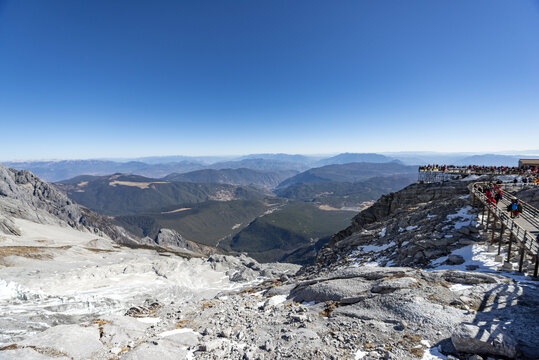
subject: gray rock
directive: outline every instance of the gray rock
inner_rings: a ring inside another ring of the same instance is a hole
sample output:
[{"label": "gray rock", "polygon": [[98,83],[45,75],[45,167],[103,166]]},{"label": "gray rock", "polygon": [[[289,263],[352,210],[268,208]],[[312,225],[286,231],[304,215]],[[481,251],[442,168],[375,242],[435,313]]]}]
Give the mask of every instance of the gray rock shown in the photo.
[{"label": "gray rock", "polygon": [[470,233],[470,228],[465,226],[466,227],[462,227],[457,230],[460,233],[464,235],[469,235]]},{"label": "gray rock", "polygon": [[74,359],[84,359],[93,358],[99,351],[104,349],[103,345],[99,340],[100,337],[98,327],[94,326],[85,327],[78,325],[59,325],[48,329],[22,342],[21,345],[39,348],[50,348],[61,354],[64,354]]},{"label": "gray rock", "polygon": [[385,293],[394,291],[400,289],[408,289],[413,285],[417,284],[417,280],[413,278],[409,277],[401,277],[403,278],[391,279],[381,282],[375,286],[370,290],[374,293]]},{"label": "gray rock", "polygon": [[499,356],[503,356],[511,358],[515,358],[517,354],[516,343],[508,334],[498,333],[495,339],[492,338],[490,332],[485,329],[475,325],[469,324],[461,324],[453,333],[451,336],[451,340],[456,350],[464,353],[486,355]]},{"label": "gray rock", "polygon": [[299,302],[308,302],[339,301],[343,299],[356,297],[369,290],[371,285],[360,278],[354,278],[352,279],[339,279],[317,282],[312,284],[298,285],[290,294],[294,301]]},{"label": "gray rock", "polygon": [[200,351],[205,351],[210,352],[215,350],[221,347],[223,343],[223,340],[219,339],[215,339],[213,340],[207,341],[200,345],[199,348]]},{"label": "gray rock", "polygon": [[166,229],[164,228],[160,230],[155,239],[155,243],[161,246],[185,249],[188,247],[186,240],[176,231],[171,229]]},{"label": "gray rock", "polygon": [[273,344],[271,340],[270,341],[269,339],[265,341],[264,345],[264,349],[269,352],[275,351],[273,350],[275,349]]},{"label": "gray rock", "polygon": [[232,332],[230,328],[226,328],[222,330],[219,335],[224,338],[230,338],[232,334]]},{"label": "gray rock", "polygon": [[481,356],[476,354],[468,358],[468,360],[483,360],[485,359]]},{"label": "gray rock", "polygon": [[450,265],[459,265],[464,263],[465,261],[463,257],[459,255],[449,255],[447,260],[446,263]]},{"label": "gray rock", "polygon": [[458,271],[449,271],[443,273],[443,278],[449,282],[470,285],[485,283],[498,283],[508,279],[499,277],[492,275],[480,273],[474,273]]}]

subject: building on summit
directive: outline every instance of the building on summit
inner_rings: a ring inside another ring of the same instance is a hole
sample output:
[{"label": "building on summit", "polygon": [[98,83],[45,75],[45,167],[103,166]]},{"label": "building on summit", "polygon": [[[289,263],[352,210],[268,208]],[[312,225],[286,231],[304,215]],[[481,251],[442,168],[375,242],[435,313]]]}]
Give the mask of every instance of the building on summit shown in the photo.
[{"label": "building on summit", "polygon": [[520,159],[518,164],[519,168],[523,169],[528,169],[539,168],[539,159]]}]

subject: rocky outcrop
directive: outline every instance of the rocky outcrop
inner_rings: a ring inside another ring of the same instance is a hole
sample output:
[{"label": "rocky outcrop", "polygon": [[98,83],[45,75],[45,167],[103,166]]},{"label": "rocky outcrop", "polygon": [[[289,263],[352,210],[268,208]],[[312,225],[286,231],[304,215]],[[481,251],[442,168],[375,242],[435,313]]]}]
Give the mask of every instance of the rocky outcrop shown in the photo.
[{"label": "rocky outcrop", "polygon": [[97,214],[75,203],[49,183],[44,182],[28,171],[11,169],[0,165],[0,231],[6,234],[21,235],[11,219],[16,218],[24,219],[43,224],[55,224],[63,226],[69,226],[76,229],[88,231],[101,235],[105,235],[119,243],[128,244],[138,244],[138,239],[120,227],[116,226],[107,218]]},{"label": "rocky outcrop", "polygon": [[175,230],[171,229],[161,228],[153,240],[151,237],[144,237],[140,242],[149,246],[157,246],[161,248],[179,252],[190,255],[195,256],[210,255],[219,252],[216,248],[200,244],[184,239],[182,235]]},{"label": "rocky outcrop", "polygon": [[501,356],[513,359],[517,356],[516,342],[511,336],[504,332],[500,332],[494,336],[487,330],[479,326],[465,323],[466,324],[460,324],[453,333],[451,337],[452,344],[458,352],[474,354],[497,356]]},{"label": "rocky outcrop", "polygon": [[286,263],[259,263],[245,254],[241,254],[238,256],[228,256],[217,254],[212,254],[207,260],[213,270],[225,272],[231,281],[240,282],[250,282],[260,277],[271,278],[277,278],[281,276],[293,275],[299,270],[300,266],[298,265]]},{"label": "rocky outcrop", "polygon": [[[475,210],[469,205],[466,182],[456,181],[442,184],[414,184],[398,192],[382,196],[374,205],[358,214],[354,219],[351,226],[335,235],[331,240],[317,255],[318,266],[327,266],[338,263],[342,264],[351,263],[359,264],[373,262],[388,266],[429,266],[435,260],[450,254],[455,249],[481,241]],[[457,255],[447,258],[447,263],[456,264],[462,261]]]},{"label": "rocky outcrop", "polygon": [[429,203],[435,201],[445,200],[460,195],[468,194],[467,183],[461,182],[451,182],[440,185],[439,183],[421,184],[413,184],[400,191],[382,196],[377,202],[367,209],[363,211],[354,218],[351,226],[335,235],[329,244],[330,247],[335,243],[361,230],[366,226],[373,223],[382,221],[404,210],[408,210],[412,205]]}]

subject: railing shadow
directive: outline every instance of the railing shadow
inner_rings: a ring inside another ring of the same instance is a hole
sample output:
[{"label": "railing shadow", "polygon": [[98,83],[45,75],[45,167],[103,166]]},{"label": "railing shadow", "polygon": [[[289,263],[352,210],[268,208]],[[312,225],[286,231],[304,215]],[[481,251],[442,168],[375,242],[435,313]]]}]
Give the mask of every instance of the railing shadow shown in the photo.
[{"label": "railing shadow", "polygon": [[[514,357],[489,354],[495,358],[533,360],[539,359],[539,289],[531,282],[517,282],[497,284],[485,292],[479,303],[469,305],[471,309],[476,311],[474,319],[469,322],[461,323],[465,325],[472,325],[477,331],[473,339],[493,344],[502,352],[506,349],[508,354],[515,350],[518,354]],[[449,341],[445,340],[438,344],[458,356]],[[490,355],[479,353],[479,355]]]}]

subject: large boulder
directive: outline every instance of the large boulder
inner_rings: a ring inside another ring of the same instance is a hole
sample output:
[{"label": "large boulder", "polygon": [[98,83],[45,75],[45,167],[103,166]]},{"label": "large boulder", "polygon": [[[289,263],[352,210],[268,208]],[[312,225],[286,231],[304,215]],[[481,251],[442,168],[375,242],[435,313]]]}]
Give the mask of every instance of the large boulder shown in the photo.
[{"label": "large boulder", "polygon": [[507,357],[512,359],[516,358],[518,352],[516,346],[516,342],[509,335],[499,331],[495,334],[491,334],[487,329],[476,325],[468,324],[462,324],[456,328],[451,337],[451,340],[456,350],[463,353]]}]

